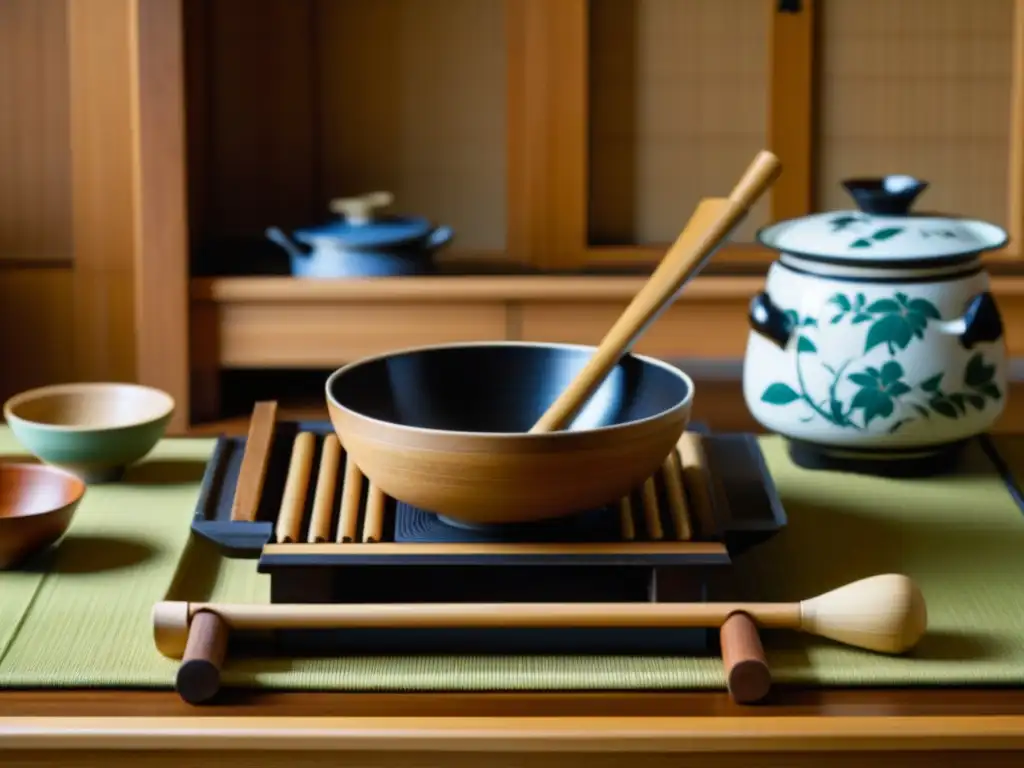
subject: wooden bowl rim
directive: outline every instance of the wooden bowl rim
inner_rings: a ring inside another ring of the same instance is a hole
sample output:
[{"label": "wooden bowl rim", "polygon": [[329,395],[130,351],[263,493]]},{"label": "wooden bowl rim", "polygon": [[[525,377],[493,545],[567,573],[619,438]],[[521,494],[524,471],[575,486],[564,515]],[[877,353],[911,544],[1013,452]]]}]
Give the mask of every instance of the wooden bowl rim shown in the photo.
[{"label": "wooden bowl rim", "polygon": [[57,480],[73,489],[70,499],[62,504],[22,514],[11,516],[0,515],[0,521],[9,521],[40,517],[45,515],[57,513],[81,501],[87,490],[87,484],[76,475],[69,471],[49,465],[27,462],[0,462],[0,475],[9,470],[18,473],[34,473],[46,475],[48,483]]},{"label": "wooden bowl rim", "polygon": [[331,391],[333,382],[356,368],[378,361],[407,354],[447,349],[522,347],[549,349],[567,349],[594,352],[598,346],[569,343],[514,341],[479,341],[481,342],[446,343],[408,347],[362,358],[335,370],[328,377],[325,383],[325,394],[328,405],[365,422],[406,434],[443,436],[467,438],[510,439],[551,440],[572,436],[611,437],[620,432],[633,429],[640,425],[655,423],[668,417],[672,414],[690,408],[695,394],[695,386],[691,377],[680,369],[660,359],[631,352],[631,356],[644,363],[663,369],[682,381],[687,387],[686,396],[669,408],[645,418],[597,428],[577,430],[561,430],[545,433],[513,432],[482,432],[415,427],[377,419],[341,405],[333,396]]},{"label": "wooden bowl rim", "polygon": [[[123,429],[155,423],[167,418],[174,411],[176,404],[172,396],[166,392],[157,388],[129,382],[79,382],[49,385],[30,389],[13,395],[4,403],[3,414],[6,422],[17,421],[40,430],[60,432],[74,432],[91,433],[113,429]],[[110,390],[131,390],[144,392],[163,402],[163,408],[157,415],[117,424],[91,425],[59,424],[46,423],[24,418],[15,412],[18,407],[40,398],[70,393],[92,393]]]}]

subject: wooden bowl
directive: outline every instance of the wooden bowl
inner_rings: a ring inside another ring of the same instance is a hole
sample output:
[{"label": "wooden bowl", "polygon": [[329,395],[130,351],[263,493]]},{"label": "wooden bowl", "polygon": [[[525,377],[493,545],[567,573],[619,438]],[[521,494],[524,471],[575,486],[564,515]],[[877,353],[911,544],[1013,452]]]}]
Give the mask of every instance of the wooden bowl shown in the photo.
[{"label": "wooden bowl", "polygon": [[80,478],[64,470],[37,464],[0,463],[0,569],[12,568],[33,554],[50,546],[65,533],[86,490],[86,485]]},{"label": "wooden bowl", "polygon": [[526,434],[531,426],[592,355],[594,347],[560,344],[498,342],[421,347],[363,360],[335,371],[326,382],[326,397],[331,421],[345,450],[367,477],[388,495],[463,524],[527,523],[598,507],[616,501],[650,477],[669,456],[688,423],[694,389],[691,379],[675,367],[648,357],[628,355],[616,367],[567,430],[543,434]]},{"label": "wooden bowl", "polygon": [[174,409],[174,400],[167,394],[157,389],[129,383],[69,383],[34,389],[15,395],[4,404],[4,417],[15,436],[24,447],[45,463],[67,469],[89,483],[111,482],[120,478],[126,468],[148,454],[164,434]]}]

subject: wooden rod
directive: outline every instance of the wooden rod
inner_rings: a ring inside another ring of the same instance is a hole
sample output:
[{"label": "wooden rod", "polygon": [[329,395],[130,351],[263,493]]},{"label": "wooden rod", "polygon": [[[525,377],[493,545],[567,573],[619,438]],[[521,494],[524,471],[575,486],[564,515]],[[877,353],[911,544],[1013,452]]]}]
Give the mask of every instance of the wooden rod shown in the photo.
[{"label": "wooden rod", "polygon": [[386,500],[385,494],[373,483],[369,483],[362,538],[363,543],[372,543],[381,541],[383,533],[383,528]]},{"label": "wooden rod", "polygon": [[347,454],[343,485],[342,496],[340,503],[338,528],[336,539],[337,543],[350,543],[356,540],[357,528],[362,491],[363,475],[351,456]]},{"label": "wooden rod", "polygon": [[307,543],[317,543],[326,542],[330,539],[331,517],[340,464],[340,443],[336,434],[328,434],[324,439],[321,455],[310,525],[307,537]]},{"label": "wooden rod", "polygon": [[769,693],[772,681],[771,674],[755,620],[745,613],[735,613],[728,617],[720,629],[720,646],[728,691],[735,702],[743,704],[754,703],[761,700]]},{"label": "wooden rod", "polygon": [[497,542],[493,543],[459,542],[382,542],[371,545],[358,542],[346,544],[333,543],[280,545],[269,543],[262,550],[264,555],[272,556],[288,554],[306,556],[322,556],[354,554],[406,556],[535,556],[591,556],[656,555],[690,556],[720,563],[729,554],[724,544],[716,541],[701,541],[681,542],[669,540],[655,542],[637,541],[624,546],[624,542],[574,542],[570,543],[552,542],[528,543]]},{"label": "wooden rod", "polygon": [[629,496],[624,496],[619,502],[620,528],[623,541],[633,541],[635,538],[635,526],[633,516],[632,502]]},{"label": "wooden rod", "polygon": [[606,334],[584,367],[565,388],[531,428],[530,433],[546,433],[564,428],[589,399],[622,357],[645,331],[670,304],[683,286],[704,264],[781,172],[781,164],[771,151],[763,150],[757,154],[727,198],[710,198],[701,201],[682,231],[645,283]]},{"label": "wooden rod", "polygon": [[663,463],[662,469],[668,505],[673,522],[676,539],[683,541],[687,541],[693,538],[688,506],[682,482],[682,468],[674,449]]},{"label": "wooden rod", "polygon": [[200,611],[193,616],[188,632],[187,644],[175,680],[175,687],[182,699],[188,703],[195,704],[203,703],[214,697],[219,690],[221,681],[221,669],[226,655],[229,633],[229,629],[226,623],[218,614],[207,611]]},{"label": "wooden rod", "polygon": [[692,506],[693,517],[701,538],[709,538],[717,534],[714,505],[711,493],[710,474],[701,436],[692,432],[684,432],[677,444],[682,482],[688,493]]},{"label": "wooden rod", "polygon": [[510,627],[529,628],[569,627],[719,627],[732,613],[743,612],[750,614],[759,625],[768,628],[799,628],[801,611],[797,603],[734,604],[730,603],[644,603],[486,603],[343,604],[241,604],[189,603],[189,617],[204,611],[215,612],[233,630],[374,628]]},{"label": "wooden rod", "polygon": [[642,499],[645,522],[645,526],[648,536],[651,540],[658,541],[662,540],[664,536],[655,482],[653,477],[649,477],[642,486]]},{"label": "wooden rod", "polygon": [[215,613],[232,629],[434,628],[457,627],[487,628],[640,627],[721,627],[733,614],[744,613],[760,627],[798,630],[856,647],[887,653],[902,653],[915,646],[927,629],[927,608],[919,588],[908,576],[889,573],[866,578],[798,603],[477,603],[353,604],[234,604],[159,602],[152,611],[156,646],[166,655],[183,646],[182,637],[187,636],[190,622],[200,611]]},{"label": "wooden rod", "polygon": [[310,432],[302,432],[297,435],[293,444],[287,477],[275,531],[277,543],[293,543],[299,541],[302,521],[312,470],[312,466],[315,447],[315,435]]},{"label": "wooden rod", "polygon": [[267,471],[276,423],[277,403],[273,401],[256,402],[250,421],[249,429],[231,508],[231,521],[236,522],[251,522],[255,521]]}]

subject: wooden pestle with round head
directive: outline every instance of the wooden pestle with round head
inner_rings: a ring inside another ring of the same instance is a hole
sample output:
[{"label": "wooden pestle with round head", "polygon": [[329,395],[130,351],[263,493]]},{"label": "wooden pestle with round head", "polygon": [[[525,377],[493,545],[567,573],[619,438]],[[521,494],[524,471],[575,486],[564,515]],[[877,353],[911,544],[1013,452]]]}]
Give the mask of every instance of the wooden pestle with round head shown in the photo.
[{"label": "wooden pestle with round head", "polygon": [[700,269],[762,194],[768,189],[780,173],[781,167],[777,156],[763,150],[756,157],[727,198],[713,198],[702,200],[683,230],[648,280],[605,336],[590,360],[531,429],[531,433],[551,432],[564,428],[584,405],[612,369],[646,329],[670,304],[683,285]]},{"label": "wooden pestle with round head", "polygon": [[927,609],[923,595],[917,586],[909,577],[899,574],[883,574],[857,581],[800,603],[800,629],[805,632],[856,647],[891,654],[903,653],[912,648],[923,636],[927,628]]},{"label": "wooden pestle with round head", "polygon": [[903,653],[915,645],[926,631],[927,615],[923,594],[907,576],[888,574],[865,579],[799,603],[541,603],[285,604],[235,604],[160,602],[153,611],[154,637],[158,650],[167,657],[181,658],[187,647],[191,619],[203,610],[217,614],[229,630],[467,627],[479,628],[604,627],[721,627],[736,613],[746,613],[759,628],[800,630],[856,647],[886,653]]}]

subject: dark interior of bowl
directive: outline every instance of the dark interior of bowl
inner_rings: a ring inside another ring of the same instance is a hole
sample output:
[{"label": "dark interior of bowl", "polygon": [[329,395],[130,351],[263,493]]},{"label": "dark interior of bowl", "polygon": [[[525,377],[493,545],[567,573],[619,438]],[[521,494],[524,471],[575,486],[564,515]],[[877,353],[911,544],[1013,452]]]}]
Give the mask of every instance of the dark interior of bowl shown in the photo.
[{"label": "dark interior of bowl", "polygon": [[[418,428],[487,433],[526,432],[590,359],[592,349],[541,345],[508,346],[486,345],[436,348],[403,353],[363,362],[331,380],[330,394],[342,407],[378,420]],[[629,355],[623,358],[570,425],[571,430],[592,429],[651,418],[680,404],[689,394],[687,382],[673,371]]]}]

